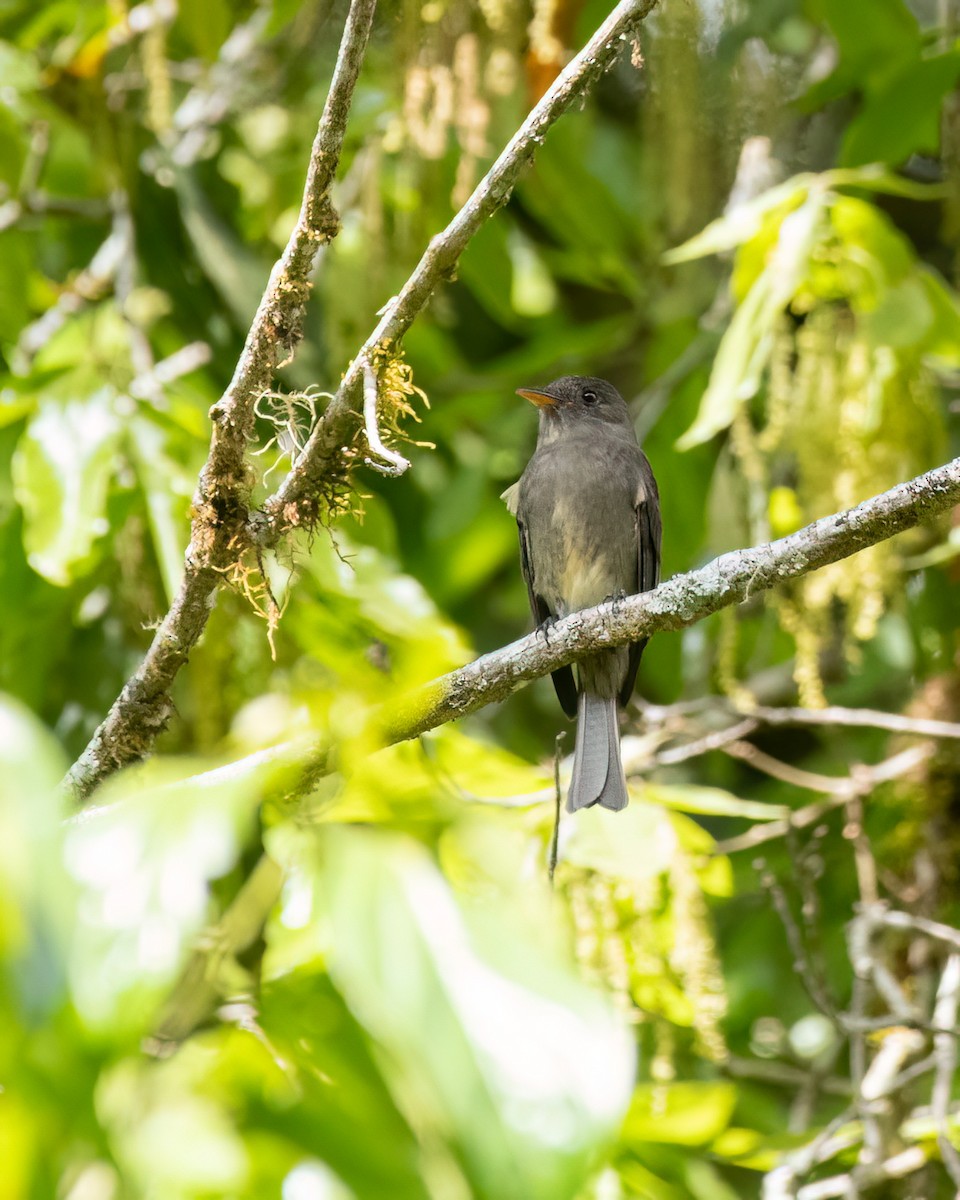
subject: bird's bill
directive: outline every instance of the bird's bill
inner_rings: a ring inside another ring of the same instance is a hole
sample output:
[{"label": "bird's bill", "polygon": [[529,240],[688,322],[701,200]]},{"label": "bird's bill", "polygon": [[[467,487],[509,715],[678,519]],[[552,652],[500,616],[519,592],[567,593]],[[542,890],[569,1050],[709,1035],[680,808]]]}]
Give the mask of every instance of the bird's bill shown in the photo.
[{"label": "bird's bill", "polygon": [[517,394],[531,402],[539,407],[555,407],[557,403],[557,398],[549,393],[539,389],[534,389],[522,388],[517,390]]}]

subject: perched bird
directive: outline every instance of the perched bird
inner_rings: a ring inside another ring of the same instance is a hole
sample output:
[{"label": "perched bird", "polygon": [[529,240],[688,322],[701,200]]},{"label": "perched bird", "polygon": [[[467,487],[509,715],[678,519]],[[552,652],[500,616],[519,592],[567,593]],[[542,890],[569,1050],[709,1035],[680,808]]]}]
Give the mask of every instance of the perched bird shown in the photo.
[{"label": "perched bird", "polygon": [[[542,388],[519,388],[518,394],[539,406],[538,445],[519,482],[502,495],[518,522],[522,569],[535,621],[546,631],[553,620],[613,598],[654,588],[659,580],[661,525],[658,489],[649,462],[639,446],[625,402],[613,385],[598,378],[565,376]],[[633,645],[601,651],[578,662],[576,684],[570,665],[553,672],[554,687],[566,715],[577,718],[574,766],[567,801],[568,812],[598,804],[616,811],[626,806],[628,799],[620,754],[618,707],[630,699],[646,639]]]}]

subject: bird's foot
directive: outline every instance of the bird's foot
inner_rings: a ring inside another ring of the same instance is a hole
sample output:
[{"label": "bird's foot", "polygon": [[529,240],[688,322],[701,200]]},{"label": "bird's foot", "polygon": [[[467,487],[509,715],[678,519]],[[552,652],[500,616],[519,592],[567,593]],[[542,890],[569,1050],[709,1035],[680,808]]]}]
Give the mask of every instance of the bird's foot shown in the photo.
[{"label": "bird's foot", "polygon": [[536,631],[538,635],[542,635],[545,642],[548,646],[550,643],[550,639],[549,635],[550,631],[556,623],[557,617],[549,615],[537,626]]},{"label": "bird's foot", "polygon": [[604,597],[604,603],[610,603],[615,614],[619,612],[628,595],[622,590]]}]

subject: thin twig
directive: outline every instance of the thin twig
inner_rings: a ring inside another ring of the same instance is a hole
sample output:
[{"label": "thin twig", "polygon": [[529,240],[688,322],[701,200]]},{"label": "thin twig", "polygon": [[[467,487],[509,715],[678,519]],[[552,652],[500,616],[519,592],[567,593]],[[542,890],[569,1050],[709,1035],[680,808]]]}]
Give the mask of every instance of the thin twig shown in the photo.
[{"label": "thin twig", "polygon": [[[797,810],[789,818],[754,826],[743,834],[716,842],[713,854],[728,854],[755,848],[761,844],[787,836],[791,828],[798,830],[814,825],[830,812],[844,803],[850,791],[841,788],[831,789],[831,799],[814,803]],[[933,747],[927,744],[910,748],[872,767],[861,768],[869,772],[872,786],[898,778],[912,770],[932,755]]]},{"label": "thin twig", "polygon": [[831,1200],[859,1196],[859,1188],[874,1187],[884,1182],[902,1178],[919,1170],[926,1164],[926,1153],[921,1146],[913,1146],[878,1163],[854,1168],[851,1172],[836,1175],[801,1187],[797,1193],[797,1200]]},{"label": "thin twig", "polygon": [[548,876],[552,887],[558,859],[559,836],[562,807],[562,796],[560,780],[561,750],[562,743],[566,736],[566,731],[560,731],[555,738],[554,771],[555,806],[554,823],[550,846],[548,866]]},{"label": "thin twig", "polygon": [[780,708],[759,706],[743,713],[762,723],[777,726],[832,726],[881,729],[896,733],[942,739],[960,739],[960,724],[936,720],[915,718],[900,714],[868,709],[854,709],[836,706],[831,706],[821,709],[808,709],[792,707]]},{"label": "thin twig", "polygon": [[34,358],[62,327],[69,318],[81,310],[88,302],[100,298],[112,283],[128,249],[128,241],[124,231],[118,224],[115,211],[110,233],[98,248],[87,266],[76,275],[62,292],[55,303],[21,332],[13,353],[16,370],[22,374],[27,372]]},{"label": "thin twig", "polygon": [[828,1161],[838,1153],[855,1143],[856,1135],[853,1131],[845,1138],[838,1138],[839,1129],[852,1124],[855,1114],[851,1107],[843,1111],[825,1126],[810,1143],[791,1153],[786,1160],[764,1176],[762,1188],[762,1200],[792,1200],[796,1197],[798,1181],[820,1163]]},{"label": "thin twig", "polygon": [[277,363],[291,356],[299,336],[300,318],[309,294],[311,276],[318,249],[338,232],[338,219],[329,197],[340,156],[352,97],[369,36],[376,0],[352,0],[333,77],[313,147],[298,221],[279,260],[275,264],[229,386],[211,412],[213,427],[208,458],[201,472],[193,505],[195,516],[181,586],[146,655],[68,775],[67,784],[79,800],[84,798],[113,771],[148,754],[172,712],[169,688],[206,625],[225,568],[235,561],[246,534],[248,472],[244,461],[258,397],[269,388]]},{"label": "thin twig", "polygon": [[128,389],[130,395],[136,398],[157,402],[162,399],[164,386],[200,368],[208,363],[213,355],[209,343],[196,341],[186,345],[155,364],[145,373],[134,378]]},{"label": "thin twig", "polygon": [[895,910],[891,910],[881,904],[873,907],[869,912],[869,919],[872,925],[922,934],[940,942],[956,951],[960,951],[960,931],[948,925],[919,916]]},{"label": "thin twig", "polygon": [[850,796],[855,786],[849,777],[835,777],[809,772],[777,759],[747,742],[735,741],[722,747],[725,753],[746,763],[757,770],[790,785],[804,790],[818,792],[844,799]]},{"label": "thin twig", "polygon": [[382,462],[366,457],[364,461],[380,473],[392,476],[400,476],[410,468],[411,464],[404,456],[384,445],[379,431],[378,416],[379,387],[376,370],[370,361],[363,363],[364,391],[363,411],[365,432],[368,446],[372,454],[378,455]]},{"label": "thin twig", "polygon": [[851,1090],[849,1081],[839,1076],[829,1076],[783,1062],[730,1056],[720,1064],[721,1070],[735,1078],[743,1078],[795,1090],[803,1086],[811,1077],[815,1077],[819,1089],[826,1094],[849,1097]]},{"label": "thin twig", "polygon": [[958,1046],[954,1034],[960,997],[960,953],[954,952],[948,958],[942,973],[933,1014],[933,1023],[941,1032],[934,1034],[934,1056],[936,1063],[931,1101],[932,1112],[937,1128],[937,1140],[943,1163],[955,1186],[960,1190],[960,1154],[949,1137],[947,1119],[958,1059]]},{"label": "thin twig", "polygon": [[838,1031],[842,1034],[844,1030],[833,999],[826,990],[825,982],[819,976],[810,959],[802,931],[792,912],[785,891],[773,873],[767,870],[763,859],[754,864],[761,873],[761,885],[770,897],[782,924],[793,959],[793,968],[801,980],[815,1006],[837,1026]]},{"label": "thin twig", "polygon": [[749,717],[726,728],[709,733],[687,743],[661,750],[657,753],[651,765],[663,766],[674,765],[719,749],[725,749],[733,742],[738,742],[752,733],[758,728],[758,722]]}]

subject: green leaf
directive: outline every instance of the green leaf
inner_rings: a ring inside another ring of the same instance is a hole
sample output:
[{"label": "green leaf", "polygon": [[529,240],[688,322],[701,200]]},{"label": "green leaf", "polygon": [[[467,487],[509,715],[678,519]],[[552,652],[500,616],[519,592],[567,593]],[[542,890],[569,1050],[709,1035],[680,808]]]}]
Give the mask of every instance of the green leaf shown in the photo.
[{"label": "green leaf", "polygon": [[915,53],[920,47],[920,35],[918,25],[904,0],[819,0],[823,15],[846,61],[865,74],[871,69]]},{"label": "green leaf", "polygon": [[707,390],[694,423],[677,443],[678,450],[686,450],[705,441],[729,426],[739,406],[757,392],[769,356],[773,332],[777,320],[796,292],[806,272],[824,204],[824,195],[813,193],[802,207],[789,214],[782,222],[777,243],[769,255],[765,267],[737,309],[718,351]]},{"label": "green leaf", "polygon": [[25,234],[15,228],[0,232],[0,341],[14,341],[30,319],[30,310],[25,302],[24,289],[32,271],[33,261],[30,242]]},{"label": "green leaf", "polygon": [[926,301],[932,312],[932,320],[928,329],[924,349],[930,357],[947,367],[955,368],[960,365],[960,301],[952,290],[948,288],[936,273],[928,267],[919,266],[918,277],[924,289]]},{"label": "green leaf", "polygon": [[226,0],[206,0],[202,5],[189,4],[178,7],[176,25],[186,36],[196,51],[202,56],[210,61],[215,60],[220,47],[229,34],[233,19]]},{"label": "green leaf", "polygon": [[690,785],[654,785],[645,785],[644,796],[649,801],[677,811],[712,816],[737,817],[755,821],[781,820],[789,816],[791,810],[783,805],[745,800],[719,788]]},{"label": "green leaf", "polygon": [[486,941],[472,937],[442,877],[422,849],[410,841],[337,828],[324,837],[320,885],[329,926],[330,975],[377,1046],[396,1102],[426,1143],[437,1138],[450,1149],[449,1163],[471,1194],[490,1199],[511,1195],[558,1200],[578,1194],[594,1156],[616,1129],[629,1097],[633,1068],[632,1039],[605,1002],[535,944],[522,944],[517,929],[504,918],[485,928]]},{"label": "green leaf", "polygon": [[934,321],[934,309],[923,281],[920,277],[911,277],[884,291],[877,307],[860,318],[860,325],[868,339],[877,345],[888,346],[901,350],[913,347],[926,340]]},{"label": "green leaf", "polygon": [[189,762],[161,760],[116,776],[97,792],[98,804],[70,826],[65,845],[65,863],[81,891],[74,937],[72,981],[75,1004],[89,1026],[141,1033],[150,1027],[160,998],[180,967],[190,940],[209,915],[209,883],[233,868],[251,828],[262,791],[286,769],[283,761],[264,754],[251,770],[249,758],[238,772],[231,765],[197,774]]},{"label": "green leaf", "polygon": [[267,1038],[285,1064],[296,1064],[294,1083],[296,1104],[278,1094],[273,1120],[286,1138],[329,1165],[360,1197],[390,1197],[399,1200],[428,1200],[429,1193],[421,1177],[421,1155],[414,1132],[398,1111],[375,1059],[379,1051],[368,1039],[325,973],[315,968],[292,971],[281,968],[263,988],[260,1019]]},{"label": "green leaf", "polygon": [[130,422],[129,429],[134,461],[145,499],[154,547],[168,601],[172,601],[178,590],[183,571],[183,555],[189,536],[187,520],[189,497],[178,493],[176,484],[181,473],[165,454],[166,438],[163,429],[138,415]]},{"label": "green leaf", "polygon": [[85,399],[70,400],[64,403],[43,400],[18,444],[13,461],[14,496],[24,511],[24,543],[31,567],[50,582],[64,587],[83,571],[96,539],[107,531],[106,514],[108,487],[114,473],[120,426],[113,408],[115,392],[107,385]]},{"label": "green leaf", "polygon": [[646,1083],[637,1086],[621,1135],[629,1144],[638,1145],[648,1142],[656,1142],[695,1146],[708,1144],[728,1127],[736,1103],[737,1089],[733,1083],[684,1081],[669,1083]]},{"label": "green leaf", "polygon": [[802,99],[807,110],[821,106],[853,89],[882,85],[885,78],[919,55],[921,47],[921,35],[917,21],[903,0],[813,0],[837,41],[840,52],[840,65],[828,78],[814,85]]},{"label": "green leaf", "polygon": [[678,837],[669,817],[658,804],[633,796],[630,803],[614,824],[603,810],[593,807],[580,813],[564,843],[563,857],[565,862],[610,876],[639,880],[656,877],[665,871],[679,848]]},{"label": "green leaf", "polygon": [[0,393],[0,428],[16,422],[33,411],[35,407],[35,400],[31,397],[18,397],[6,389],[2,389],[5,394]]},{"label": "green leaf", "polygon": [[28,710],[10,698],[0,695],[0,1002],[3,994],[2,968],[9,969],[20,1001],[28,1010],[47,1011],[64,983],[64,950],[75,897],[60,864],[61,819],[64,797],[58,785],[65,767],[58,745]]},{"label": "green leaf", "polygon": [[819,178],[812,174],[800,174],[746,202],[737,205],[708,225],[701,232],[662,256],[662,261],[669,265],[691,261],[698,258],[729,251],[755,237],[768,217],[778,208],[783,208],[781,218],[805,202],[811,186]]},{"label": "green leaf", "polygon": [[249,1159],[232,1113],[213,1098],[202,1094],[203,1078],[191,1065],[189,1052],[180,1058],[157,1063],[127,1058],[102,1075],[97,1088],[98,1116],[110,1132],[111,1146],[134,1195],[144,1195],[154,1191],[173,1200],[186,1200],[213,1195],[238,1195],[249,1173]]},{"label": "green leaf", "polygon": [[914,152],[936,152],[940,142],[941,109],[944,98],[953,87],[960,73],[960,50],[953,49],[945,53],[910,63],[889,79],[881,90],[868,96],[860,113],[849,126],[845,135],[841,156],[845,163],[853,165],[882,161],[896,166]]}]

